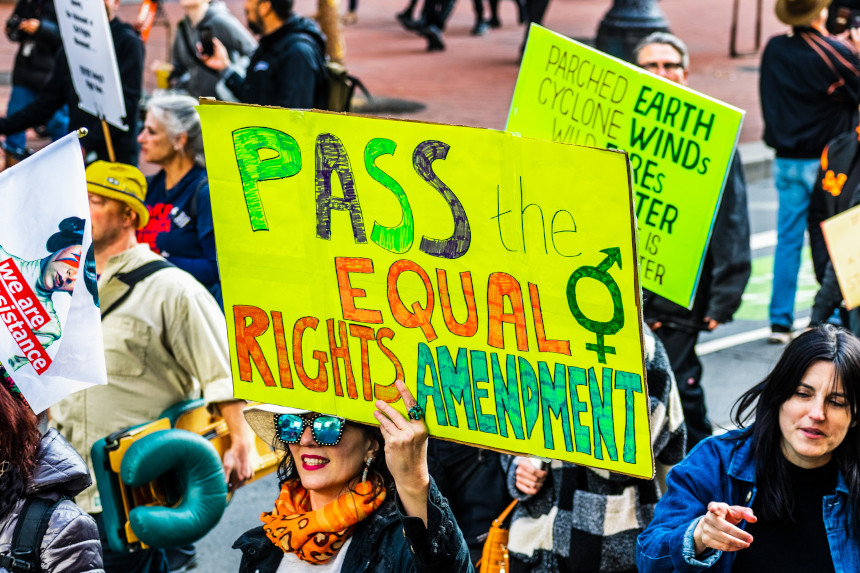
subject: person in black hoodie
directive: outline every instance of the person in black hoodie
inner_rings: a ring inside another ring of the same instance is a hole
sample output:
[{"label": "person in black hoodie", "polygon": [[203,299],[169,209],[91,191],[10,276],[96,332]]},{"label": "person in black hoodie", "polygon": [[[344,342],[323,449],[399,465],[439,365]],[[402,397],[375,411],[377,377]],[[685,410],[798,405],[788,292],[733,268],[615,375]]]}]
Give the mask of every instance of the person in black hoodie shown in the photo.
[{"label": "person in black hoodie", "polygon": [[215,49],[212,57],[201,54],[201,58],[210,68],[221,72],[224,85],[243,103],[302,109],[326,109],[328,104],[328,78],[325,57],[326,38],[314,21],[297,15],[293,11],[293,0],[246,0],[245,10],[249,28],[254,32],[261,35],[258,49],[254,53],[246,70],[242,70],[236,65],[231,63],[226,49],[217,38],[212,39]]},{"label": "person in black hoodie", "polygon": [[842,294],[821,228],[822,222],[860,203],[860,125],[857,130],[843,134],[830,141],[821,156],[819,169],[810,203],[808,218],[808,229],[814,269],[820,288],[815,297],[809,327],[816,327],[827,322],[838,307],[843,326],[850,329],[855,335],[860,336],[860,307],[848,311],[842,306]]},{"label": "person in black hoodie", "polygon": [[796,292],[808,212],[820,156],[827,142],[841,133],[849,132],[858,122],[858,105],[860,98],[860,29],[852,26],[845,39],[830,36],[825,28],[830,0],[777,0],[775,7],[777,18],[792,28],[789,33],[775,36],[768,41],[761,58],[760,89],[765,143],[774,149],[773,177],[779,201],[777,217],[777,243],[774,255],[773,284],[770,306],[771,343],[787,343],[792,337]]},{"label": "person in black hoodie", "polygon": [[[69,129],[86,127],[90,134],[80,141],[88,164],[97,159],[109,160],[107,148],[100,119],[78,108],[79,98],[74,88],[65,50],[61,48],[55,58],[53,71],[37,97],[24,108],[0,120],[0,134],[16,133],[30,127],[42,125],[59,109],[67,104],[69,111]],[[105,0],[122,88],[128,126],[127,132],[110,125],[110,132],[117,162],[133,165],[138,163],[138,147],[136,139],[138,131],[138,110],[141,93],[144,56],[143,44],[138,33],[128,24],[113,17],[120,0]]]},{"label": "person in black hoodie", "polygon": [[[55,57],[61,45],[61,40],[53,0],[18,0],[13,13],[6,24],[6,33],[10,40],[20,44],[16,54],[12,77],[12,89],[6,113],[11,114],[24,107],[33,100],[45,84],[53,69]],[[55,113],[47,124],[48,133],[54,141],[65,135],[68,125],[68,109],[64,108]],[[6,136],[6,151],[19,158],[26,156],[26,133],[22,131]]]}]

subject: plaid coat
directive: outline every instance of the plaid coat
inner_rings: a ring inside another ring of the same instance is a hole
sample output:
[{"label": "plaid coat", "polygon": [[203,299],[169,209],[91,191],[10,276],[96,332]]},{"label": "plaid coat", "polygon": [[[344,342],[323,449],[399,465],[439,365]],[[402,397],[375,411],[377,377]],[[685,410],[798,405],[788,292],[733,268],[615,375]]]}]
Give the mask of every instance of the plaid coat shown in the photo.
[{"label": "plaid coat", "polygon": [[[645,480],[558,461],[552,461],[550,472],[541,491],[530,497],[516,489],[514,474],[517,465],[511,457],[507,475],[510,493],[521,500],[513,514],[510,531],[509,548],[512,558],[511,572],[613,572],[636,571],[636,539],[653,517],[654,509],[661,494],[657,479]],[[673,374],[663,345],[645,328],[647,382],[650,400],[652,446],[658,464],[673,465],[683,460],[685,447],[685,430],[682,411]]]}]

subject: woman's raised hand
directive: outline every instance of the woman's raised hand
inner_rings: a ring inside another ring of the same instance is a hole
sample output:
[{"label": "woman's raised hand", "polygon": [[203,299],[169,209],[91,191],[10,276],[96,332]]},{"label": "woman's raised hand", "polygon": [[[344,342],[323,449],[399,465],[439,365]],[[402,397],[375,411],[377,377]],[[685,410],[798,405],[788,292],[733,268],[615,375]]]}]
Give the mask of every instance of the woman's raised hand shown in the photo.
[{"label": "woman's raised hand", "polygon": [[736,551],[749,547],[753,540],[753,536],[736,526],[742,521],[753,522],[758,521],[751,508],[742,506],[733,506],[720,502],[711,502],[708,506],[708,511],[697,525],[694,531],[694,539],[696,555],[700,555],[708,548],[724,551]]},{"label": "woman's raised hand", "polygon": [[[399,497],[408,516],[420,517],[427,526],[427,504],[430,480],[427,459],[427,429],[423,419],[414,420],[405,418],[402,414],[383,401],[379,400],[376,403],[377,410],[373,413],[378,422],[385,441],[385,451],[387,466],[394,479]],[[403,381],[397,380],[395,384],[407,409],[413,408],[417,402]]]}]

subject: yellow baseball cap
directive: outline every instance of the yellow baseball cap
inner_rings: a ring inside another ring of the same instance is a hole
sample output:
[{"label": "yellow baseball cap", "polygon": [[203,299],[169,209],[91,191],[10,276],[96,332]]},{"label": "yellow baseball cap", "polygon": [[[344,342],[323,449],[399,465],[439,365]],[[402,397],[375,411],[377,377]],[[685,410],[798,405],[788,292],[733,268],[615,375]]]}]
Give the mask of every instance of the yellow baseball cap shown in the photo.
[{"label": "yellow baseball cap", "polygon": [[92,162],[86,169],[87,191],[126,203],[131,209],[139,215],[138,229],[145,227],[149,219],[148,210],[144,202],[147,190],[146,179],[139,169],[131,165],[101,161]]}]

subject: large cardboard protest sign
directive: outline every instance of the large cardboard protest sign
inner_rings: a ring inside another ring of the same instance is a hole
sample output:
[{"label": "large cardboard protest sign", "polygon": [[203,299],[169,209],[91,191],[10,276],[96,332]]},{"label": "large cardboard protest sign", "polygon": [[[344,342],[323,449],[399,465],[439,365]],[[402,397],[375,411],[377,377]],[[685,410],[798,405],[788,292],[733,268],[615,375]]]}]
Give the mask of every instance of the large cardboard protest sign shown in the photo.
[{"label": "large cardboard protest sign", "polygon": [[55,0],[58,22],[74,87],[79,99],[79,107],[94,116],[102,119],[121,130],[128,132],[129,128],[112,37],[104,4],[101,0]]},{"label": "large cardboard protest sign", "polygon": [[745,112],[651,74],[534,24],[523,57],[506,129],[524,136],[595,147],[624,149],[629,153],[639,231],[640,276],[642,286],[683,306],[691,306],[727,172]]},{"label": "large cardboard protest sign", "polygon": [[34,411],[41,412],[69,394],[94,384],[106,384],[106,377],[98,298],[84,166],[77,135],[73,133],[0,174],[0,192],[4,207],[0,212],[0,355],[2,364],[24,394]]},{"label": "large cardboard protest sign", "polygon": [[846,304],[849,310],[860,305],[860,204],[824,221],[821,226],[836,276]]},{"label": "large cardboard protest sign", "polygon": [[406,413],[393,382],[402,377],[425,411],[430,435],[504,450],[560,459],[645,477],[652,475],[646,382],[644,378],[632,205],[626,155],[621,153],[529,140],[498,131],[226,104],[200,106],[236,396],[319,411],[373,424],[374,400],[385,400]]}]

